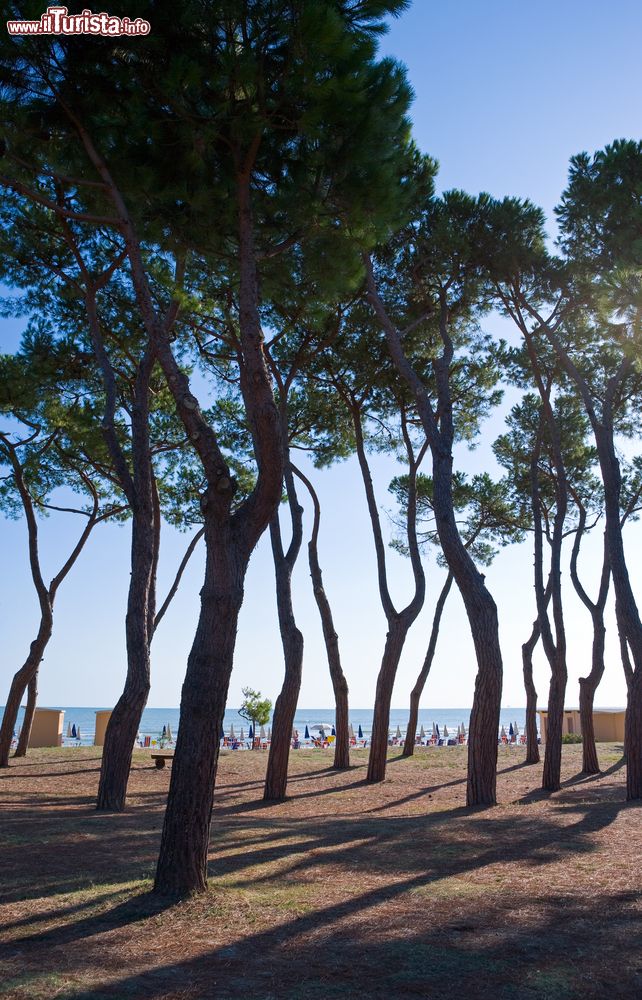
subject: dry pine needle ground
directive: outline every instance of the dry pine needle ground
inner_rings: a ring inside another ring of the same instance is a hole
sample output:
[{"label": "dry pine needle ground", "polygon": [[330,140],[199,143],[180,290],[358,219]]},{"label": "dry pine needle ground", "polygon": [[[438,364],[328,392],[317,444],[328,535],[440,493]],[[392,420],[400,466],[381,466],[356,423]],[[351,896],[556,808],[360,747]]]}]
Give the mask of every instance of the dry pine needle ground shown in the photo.
[{"label": "dry pine needle ground", "polygon": [[438,998],[449,992],[462,999],[642,997],[642,886],[640,805],[626,802],[621,746],[601,745],[601,776],[581,776],[581,747],[564,747],[562,791],[551,796],[538,792],[542,766],[525,767],[523,748],[500,748],[497,808],[465,810],[466,748],[425,749],[409,760],[391,750],[386,782],[365,785],[365,753],[355,753],[349,773],[333,772],[328,752],[293,751],[288,801],[273,806],[261,802],[265,753],[233,752],[221,757],[211,837],[209,893],[171,907],[155,900],[150,891],[170,771],[154,769],[145,751],[135,753],[127,812],[115,816],[94,810],[100,751],[88,748],[35,751],[0,774],[2,862],[0,877],[0,996],[17,1000],[64,998],[83,1000],[207,1000],[323,998]]}]

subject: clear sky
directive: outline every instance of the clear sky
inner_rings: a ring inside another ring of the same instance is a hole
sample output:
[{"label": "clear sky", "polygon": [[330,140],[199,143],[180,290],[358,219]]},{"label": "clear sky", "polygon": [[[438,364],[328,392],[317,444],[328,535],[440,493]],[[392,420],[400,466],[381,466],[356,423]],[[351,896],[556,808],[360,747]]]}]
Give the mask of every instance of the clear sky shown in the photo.
[{"label": "clear sky", "polygon": [[[405,62],[416,94],[413,113],[416,140],[440,162],[439,187],[525,196],[542,206],[549,217],[565,183],[569,156],[582,150],[594,151],[617,137],[641,137],[642,7],[637,0],[556,0],[526,4],[503,0],[417,0],[382,41],[382,51]],[[129,554],[129,528],[101,526],[59,592],[53,637],[40,673],[41,705],[112,705],[122,687],[125,669],[124,620]],[[314,475],[322,503],[320,551],[326,586],[334,611],[353,706],[371,706],[386,627],[377,595],[374,554],[361,482],[354,461]],[[250,684],[274,699],[282,681],[282,657],[277,627],[271,557],[265,538],[253,556],[247,579],[229,705],[239,704],[241,687]],[[24,660],[37,623],[37,604],[26,566],[26,532],[23,522],[0,522],[4,570],[0,578],[0,705],[14,671]],[[529,634],[534,614],[531,547],[529,542],[502,552],[486,577],[499,607],[505,666],[504,705],[523,706],[520,646]],[[202,552],[193,561],[175,602],[159,629],[153,648],[152,706],[177,706],[187,656],[196,621],[203,566]],[[428,708],[471,705],[475,671],[474,656],[461,601],[453,591],[443,622],[436,660],[421,703]],[[311,593],[305,547],[294,580],[295,610],[306,641],[301,706],[330,706],[332,697],[317,613]],[[429,560],[427,606],[410,633],[393,698],[394,706],[404,706],[425,652],[434,601],[444,574]],[[590,622],[566,578],[569,667],[568,705],[577,704],[577,677],[588,669],[590,658]],[[41,523],[41,538],[46,574],[52,576],[68,551],[78,524],[57,514]],[[624,704],[625,691],[611,612],[607,651],[607,670],[595,702],[604,706]],[[485,425],[479,447],[472,453],[458,451],[459,466],[471,472],[494,468],[489,445],[502,428],[499,415]],[[167,528],[162,543],[159,591],[162,597],[186,543],[186,537]],[[586,547],[581,566],[588,589],[596,592],[602,539],[598,530]],[[390,551],[391,589],[400,603],[408,597],[410,582],[408,563]],[[386,486],[399,467],[380,456],[372,461],[381,506],[391,508]],[[2,349],[14,349],[20,324],[2,320]],[[546,701],[547,669],[540,655],[535,675],[541,704]],[[641,549],[642,526],[628,528],[627,543],[632,554]],[[642,600],[642,569],[631,559],[633,583]],[[488,319],[489,330],[507,333],[499,319]]]}]

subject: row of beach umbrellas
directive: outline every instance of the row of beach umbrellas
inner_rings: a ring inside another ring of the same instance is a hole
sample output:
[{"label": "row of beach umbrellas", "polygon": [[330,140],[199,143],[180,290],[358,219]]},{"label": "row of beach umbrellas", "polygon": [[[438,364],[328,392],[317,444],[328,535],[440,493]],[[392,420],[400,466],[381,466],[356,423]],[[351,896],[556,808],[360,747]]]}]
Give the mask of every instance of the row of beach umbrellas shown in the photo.
[{"label": "row of beach umbrellas", "polygon": [[[311,739],[311,734],[318,734],[322,739],[327,735],[336,736],[336,730],[334,725],[330,723],[321,723],[309,726],[306,722],[304,737],[305,741]],[[449,731],[446,724],[443,728],[443,735],[440,731],[439,725],[432,722],[432,737],[437,739],[446,738],[452,735],[459,737],[466,737],[466,728],[463,722],[458,725],[454,734]],[[503,725],[500,734],[501,738],[519,736],[519,729],[517,723],[510,723],[508,735]],[[70,726],[67,735],[72,738],[80,738],[80,730]],[[169,723],[167,727],[163,727],[163,739],[172,739]],[[421,740],[426,739],[426,733],[422,723],[419,735]],[[395,739],[402,739],[401,728],[397,724]],[[358,725],[358,739],[364,739],[362,725]],[[233,723],[230,727],[229,738],[236,739]],[[250,725],[247,738],[252,739],[254,735],[254,727]],[[260,736],[262,740],[266,739],[265,728],[260,726]],[[355,737],[353,725],[349,724],[349,734],[351,739]],[[245,738],[243,725],[241,726],[239,738],[242,742]],[[267,728],[267,739],[271,740],[271,727]],[[296,732],[293,728],[292,737],[296,738]]]},{"label": "row of beach umbrellas", "polygon": [[[267,732],[267,737],[264,726],[261,726],[259,730],[259,736],[261,740],[271,739],[271,727],[268,727]],[[229,738],[233,740],[237,738],[235,732],[233,723],[230,726]],[[250,724],[248,732],[248,739],[254,739],[254,726]],[[240,729],[239,740],[241,741],[245,740],[245,733],[244,728],[242,725]],[[223,731],[223,736],[225,735]]]}]

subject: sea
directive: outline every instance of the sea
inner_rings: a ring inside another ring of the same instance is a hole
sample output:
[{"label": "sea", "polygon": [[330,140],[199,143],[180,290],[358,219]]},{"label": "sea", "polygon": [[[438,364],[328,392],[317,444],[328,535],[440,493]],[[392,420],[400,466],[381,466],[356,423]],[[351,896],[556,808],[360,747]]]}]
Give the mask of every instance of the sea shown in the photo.
[{"label": "sea", "polygon": [[[64,712],[63,745],[91,745],[94,741],[96,712],[103,709],[92,707],[44,706],[39,707],[58,708]],[[469,726],[470,708],[454,708],[428,709],[419,710],[418,733],[422,725],[426,734],[430,735],[434,722],[442,735],[445,727],[453,734],[463,722],[467,732]],[[139,731],[141,739],[148,736],[153,740],[160,740],[168,726],[175,740],[179,726],[179,708],[146,708],[143,714]],[[303,740],[306,726],[323,724],[331,728],[334,722],[334,708],[297,708],[294,725]],[[370,739],[373,717],[373,709],[350,709],[349,717],[356,737],[360,726],[363,738]],[[508,732],[511,724],[516,725],[522,733],[525,726],[525,708],[507,707],[500,710],[500,726]],[[235,735],[239,738],[242,728],[247,738],[248,724],[234,708],[225,711],[223,727],[227,736],[233,726]],[[393,709],[390,713],[390,736],[394,737],[398,728],[404,737],[409,715],[408,709]],[[80,739],[68,737],[67,732],[73,727],[80,732]],[[18,732],[22,721],[22,709],[17,722]]]}]

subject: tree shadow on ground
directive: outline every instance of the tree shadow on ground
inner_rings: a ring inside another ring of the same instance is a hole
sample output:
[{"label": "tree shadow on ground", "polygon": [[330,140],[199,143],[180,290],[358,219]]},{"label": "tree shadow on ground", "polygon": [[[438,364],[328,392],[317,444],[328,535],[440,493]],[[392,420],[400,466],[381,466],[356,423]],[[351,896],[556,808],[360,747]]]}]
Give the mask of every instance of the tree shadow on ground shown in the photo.
[{"label": "tree shadow on ground", "polygon": [[[389,810],[428,792],[424,789],[392,798],[383,806],[363,808],[369,795],[382,794],[355,774],[328,787],[326,771],[317,793],[343,795],[342,811],[314,810],[314,792],[300,790],[284,807],[258,809],[252,799],[234,803],[217,793],[212,826],[211,890],[206,896],[176,906],[145,891],[158,851],[165,792],[136,787],[133,808],[121,814],[103,814],[85,806],[83,795],[64,795],[39,810],[37,796],[12,805],[5,814],[0,903],[14,904],[31,898],[41,907],[5,923],[0,953],[9,975],[5,996],[45,996],[47,992],[18,992],[22,976],[58,975],[54,994],[64,1000],[171,1000],[230,1000],[249,995],[265,1000],[292,1000],[321,992],[325,999],[410,997],[437,998],[455,991],[458,997],[533,1000],[640,996],[640,894],[616,884],[578,896],[559,873],[604,863],[596,854],[599,838],[621,817],[639,827],[639,804],[623,802],[623,784],[607,781],[622,767],[620,760],[601,775],[600,802],[587,802],[571,776],[562,791],[540,804],[527,796],[499,807],[470,811],[443,798],[412,815],[396,815]],[[85,889],[89,898],[56,898]],[[443,792],[465,778],[433,786]],[[506,775],[525,766],[519,762],[501,771]],[[433,775],[418,769],[416,781]],[[244,918],[249,908],[256,911],[251,922]]]}]

